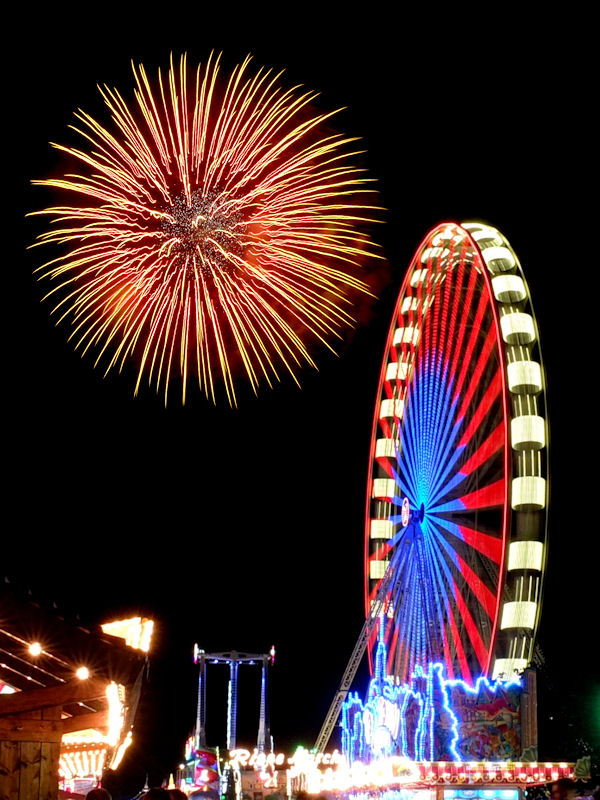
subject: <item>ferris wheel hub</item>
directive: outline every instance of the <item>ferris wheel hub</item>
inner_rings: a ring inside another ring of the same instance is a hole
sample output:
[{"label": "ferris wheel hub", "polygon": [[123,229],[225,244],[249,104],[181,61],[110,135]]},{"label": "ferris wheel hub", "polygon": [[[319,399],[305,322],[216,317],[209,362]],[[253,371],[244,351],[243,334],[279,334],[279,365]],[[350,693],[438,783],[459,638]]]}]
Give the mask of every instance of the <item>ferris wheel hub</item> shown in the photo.
[{"label": "ferris wheel hub", "polygon": [[411,511],[409,502],[408,497],[404,497],[402,501],[401,513],[401,517],[402,527],[406,528],[411,518]]}]

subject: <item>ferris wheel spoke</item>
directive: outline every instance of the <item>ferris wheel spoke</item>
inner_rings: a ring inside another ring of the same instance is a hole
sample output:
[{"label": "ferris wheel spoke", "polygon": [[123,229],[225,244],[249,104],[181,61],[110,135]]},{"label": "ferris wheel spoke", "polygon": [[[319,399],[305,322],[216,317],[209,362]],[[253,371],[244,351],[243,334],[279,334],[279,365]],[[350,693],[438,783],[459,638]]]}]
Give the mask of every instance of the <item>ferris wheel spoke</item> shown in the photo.
[{"label": "ferris wheel spoke", "polygon": [[459,552],[454,548],[449,540],[433,524],[432,528],[436,529],[437,539],[446,552],[448,557],[465,581],[491,620],[495,619],[494,618],[496,607],[496,599],[494,595],[488,588],[478,574],[474,572],[468,564],[461,556]]},{"label": "ferris wheel spoke", "polygon": [[407,452],[407,459],[410,468],[415,476],[417,476],[422,458],[422,453],[418,444],[423,441],[423,426],[422,415],[419,411],[423,404],[422,395],[422,387],[420,383],[413,378],[413,382],[409,390],[408,403],[408,412],[406,416],[406,423],[403,429],[406,433],[408,447]]},{"label": "ferris wheel spoke", "polygon": [[[439,491],[455,468],[457,462],[461,457],[464,450],[464,446],[460,444],[456,446],[456,439],[460,429],[459,425],[455,425],[451,433],[446,434],[446,445],[444,449],[440,454],[434,474],[436,476],[432,482],[430,492],[430,502],[433,502],[438,495]],[[453,448],[454,452],[450,455]]]},{"label": "ferris wheel spoke", "polygon": [[[432,544],[437,553],[436,564],[438,568],[438,574],[444,578],[438,582],[438,586],[444,599],[446,612],[445,617],[450,627],[451,638],[459,665],[461,674],[469,681],[471,675],[458,626],[456,622],[455,611],[459,612],[457,598],[459,593],[452,572],[438,543],[433,539]],[[452,665],[452,658],[446,663]]]},{"label": "ferris wheel spoke", "polygon": [[[473,354],[475,350],[477,342],[480,337],[480,333],[483,320],[489,302],[487,296],[482,294],[479,299],[476,313],[469,333],[464,352],[457,356],[461,362],[461,367],[456,384],[455,393],[456,398],[461,397],[464,383],[466,379],[472,363]],[[466,320],[464,317],[461,323],[466,325]]]},{"label": "ferris wheel spoke", "polygon": [[460,444],[468,445],[474,435],[479,429],[490,410],[494,402],[499,397],[502,387],[502,380],[501,369],[498,368],[468,424],[464,431]]},{"label": "ferris wheel spoke", "polygon": [[456,499],[432,508],[430,512],[435,513],[458,511],[465,509],[474,510],[489,508],[502,505],[505,498],[506,481],[501,479],[476,491]]},{"label": "ferris wheel spoke", "polygon": [[406,573],[406,581],[404,587],[397,586],[392,596],[393,612],[395,616],[396,626],[399,633],[398,641],[402,643],[403,653],[397,651],[393,656],[396,663],[401,658],[408,658],[417,646],[416,619],[416,614],[419,607],[419,600],[414,571],[414,562],[410,561],[407,566]]},{"label": "ferris wheel spoke", "polygon": [[398,495],[400,498],[398,505],[400,508],[402,503],[401,494],[403,489],[411,504],[417,504],[418,490],[414,477],[417,473],[416,469],[410,467],[410,458],[406,452],[406,458],[402,458],[397,465],[396,470],[392,465],[392,475],[396,485],[399,490]]},{"label": "ferris wheel spoke", "polygon": [[438,562],[444,573],[449,591],[448,594],[452,601],[449,605],[450,617],[453,625],[456,625],[453,609],[457,612],[467,632],[471,644],[480,663],[484,663],[487,651],[478,631],[456,579],[460,573],[460,564],[456,554],[450,549],[446,549],[447,543],[445,537],[441,536],[433,539],[438,555]]},{"label": "ferris wheel spoke", "polygon": [[[435,504],[437,503],[449,494],[463,482],[467,476],[462,471],[456,473],[443,485],[439,487],[439,480],[435,487],[436,491],[430,498],[430,508],[434,509],[436,508]],[[457,458],[461,455],[461,451],[457,451]]]},{"label": "ferris wheel spoke", "polygon": [[442,481],[447,473],[448,461],[451,451],[456,445],[456,441],[459,431],[459,427],[455,423],[455,412],[456,404],[454,403],[447,409],[447,416],[444,425],[439,427],[439,433],[437,439],[437,445],[432,456],[432,465],[431,472],[432,476],[440,476]]},{"label": "ferris wheel spoke", "polygon": [[[450,324],[447,339],[444,345],[447,352],[451,352],[456,341],[461,340],[464,335],[465,327],[461,324],[463,308],[471,309],[477,277],[474,271],[467,268],[465,258],[467,245],[464,241],[460,248],[457,267],[449,271],[456,276],[453,294],[448,296],[448,302],[451,310],[450,317]],[[459,332],[455,333],[458,322]]]},{"label": "ferris wheel spoke", "polygon": [[[470,608],[464,597],[461,585],[466,584],[475,594],[475,589],[468,584],[462,571],[462,567],[466,565],[460,557],[451,547],[443,535],[437,535],[430,538],[438,554],[438,563],[444,572],[451,599],[451,608],[457,611],[466,631],[474,652],[483,669],[486,663],[489,651],[481,636],[478,628],[474,621]],[[485,596],[482,592],[481,587],[476,587],[485,601]]]},{"label": "ferris wheel spoke", "polygon": [[437,413],[429,415],[426,411],[422,416],[426,425],[428,419],[433,432],[430,436],[428,449],[424,460],[428,467],[430,480],[439,473],[440,467],[445,461],[455,442],[459,430],[452,425],[455,417],[455,403],[450,403],[450,392],[444,396],[444,402],[438,406]]},{"label": "ferris wheel spoke", "polygon": [[460,275],[460,270],[455,271],[451,270],[447,274],[444,282],[441,319],[438,330],[439,335],[436,344],[436,348],[438,356],[438,363],[442,362],[442,354],[445,353],[447,341],[452,341],[452,331],[456,322],[455,303],[452,302],[452,297],[456,298],[457,294],[457,288],[460,284],[464,275],[464,269]]},{"label": "ferris wheel spoke", "polygon": [[443,535],[439,537],[428,519],[429,541],[435,566],[436,580],[436,588],[440,595],[444,598],[446,609],[450,610],[455,603],[455,596],[456,584],[453,572],[456,573],[457,567],[451,558],[449,559],[440,544],[440,540],[444,539]]},{"label": "ferris wheel spoke", "polygon": [[[399,545],[395,549],[391,560],[393,564],[394,572],[394,582],[390,588],[389,595],[395,611],[402,615],[403,609],[402,605],[405,595],[409,595],[412,591],[412,573],[413,565],[411,556],[412,554],[412,543],[405,539],[400,541]],[[398,579],[401,574],[405,576],[405,580],[401,582]],[[404,534],[407,529],[403,529]]]},{"label": "ferris wheel spoke", "polygon": [[475,393],[480,386],[484,372],[490,359],[495,352],[496,339],[494,326],[492,326],[487,333],[473,372],[471,376],[466,390],[463,396],[461,405],[457,415],[459,419],[464,418],[473,401]]},{"label": "ferris wheel spoke", "polygon": [[416,503],[419,494],[418,485],[418,475],[419,473],[417,463],[414,457],[414,452],[410,446],[407,446],[398,459],[396,468],[392,467],[392,474],[397,486],[403,488],[411,503]]},{"label": "ferris wheel spoke", "polygon": [[450,650],[447,628],[445,622],[442,620],[441,627],[443,654],[443,659],[449,680],[453,680],[455,675],[454,670],[454,666]]},{"label": "ferris wheel spoke", "polygon": [[387,666],[388,670],[388,674],[393,674],[393,661],[401,656],[402,649],[401,640],[399,641],[400,630],[398,626],[393,624],[393,620],[390,620],[391,632],[391,639],[388,638],[389,643],[388,650],[388,662]]},{"label": "ferris wheel spoke", "polygon": [[[421,482],[425,479],[427,484],[435,487],[441,481],[436,477],[442,465],[448,461],[448,456],[454,445],[459,432],[458,426],[451,430],[454,409],[449,406],[450,398],[449,392],[444,392],[442,401],[438,401],[436,413],[432,414],[429,407],[415,403],[416,412],[408,417],[402,433],[401,445],[398,449],[398,470],[391,469],[398,484],[411,487],[413,496],[418,494],[415,483],[418,475]],[[424,430],[427,424],[432,425],[435,433],[425,442]],[[456,454],[451,460],[442,473],[442,480],[460,454]],[[414,423],[416,417],[419,423]],[[441,420],[445,420],[442,426]]]},{"label": "ferris wheel spoke", "polygon": [[467,682],[472,683],[471,672],[468,663],[464,648],[462,643],[462,639],[457,626],[454,614],[451,607],[448,612],[448,620],[452,636],[452,643],[454,646],[458,663],[460,667],[460,673]]},{"label": "ferris wheel spoke", "polygon": [[458,611],[465,626],[467,634],[482,671],[485,671],[488,659],[488,651],[481,637],[478,626],[475,622],[460,590],[456,586],[456,592],[455,597]]},{"label": "ferris wheel spoke", "polygon": [[452,587],[455,585],[455,573],[458,572],[458,566],[452,550],[446,550],[446,538],[442,532],[438,530],[430,517],[427,518],[427,527],[430,542],[436,565],[439,571],[438,590],[442,592],[450,599],[453,595]]},{"label": "ferris wheel spoke", "polygon": [[[436,554],[432,542],[431,536],[428,533],[425,538],[428,573],[432,578],[430,591],[437,610],[436,620],[440,620],[444,618],[444,608],[449,605],[449,599],[445,590],[443,578],[438,568]],[[431,648],[431,656],[434,657],[434,654],[440,652],[439,643],[437,639]],[[433,631],[437,629],[431,624],[431,637],[433,638]],[[428,525],[425,526],[426,534]],[[442,630],[441,639],[444,635]]]},{"label": "ferris wheel spoke", "polygon": [[428,545],[433,581],[432,593],[440,600],[440,607],[443,606],[446,610],[450,608],[451,601],[447,588],[450,584],[451,578],[451,574],[440,561],[440,554],[433,540],[428,535]]},{"label": "ferris wheel spoke", "polygon": [[426,634],[425,639],[427,643],[427,652],[432,653],[436,651],[432,645],[432,641],[435,637],[434,630],[434,626],[437,616],[435,613],[435,595],[430,584],[426,579],[429,573],[430,557],[429,538],[423,535],[420,539],[417,547],[418,553],[418,570],[420,587],[423,600],[421,616],[424,622]]},{"label": "ferris wheel spoke", "polygon": [[476,469],[480,467],[493,456],[503,447],[505,439],[505,430],[504,423],[502,420],[498,425],[473,454],[461,467],[461,472],[464,476],[468,476]]},{"label": "ferris wheel spoke", "polygon": [[468,527],[464,525],[460,525],[442,517],[436,516],[436,524],[444,528],[451,534],[461,541],[465,542],[469,547],[474,549],[479,553],[492,561],[494,564],[499,565],[502,557],[502,539]]},{"label": "ferris wheel spoke", "polygon": [[432,350],[437,352],[439,340],[442,330],[440,322],[440,316],[443,320],[445,307],[442,294],[447,282],[451,285],[452,276],[444,270],[443,265],[439,259],[436,259],[435,274],[432,269],[430,273],[433,277],[432,283],[436,285],[443,283],[444,287],[439,290],[439,299],[432,295],[433,286],[430,286],[428,292],[432,300],[438,299],[438,302],[433,303],[433,313],[429,316],[432,316],[433,320],[430,337]]},{"label": "ferris wheel spoke", "polygon": [[[440,261],[436,259],[434,272],[434,263],[428,262],[427,270],[432,279],[428,282],[427,289],[428,306],[426,310],[428,324],[425,330],[425,351],[427,355],[428,365],[432,368],[436,368],[439,361],[440,349],[439,350],[440,337],[444,334],[440,317],[443,321],[447,315],[447,311],[442,294],[445,288],[451,293],[451,276],[443,271]],[[443,285],[444,289],[439,289]]]},{"label": "ferris wheel spoke", "polygon": [[489,485],[467,495],[462,496],[460,499],[466,509],[476,510],[493,507],[501,506],[505,500],[506,480],[503,478]]},{"label": "ferris wheel spoke", "polygon": [[[463,308],[456,312],[461,316],[455,341],[450,340],[450,349],[448,359],[451,374],[455,375],[457,370],[462,351],[464,339],[467,331],[467,318],[470,314],[475,296],[475,290],[477,283],[478,277],[475,270],[470,270],[469,278]],[[460,296],[457,294],[456,302],[460,302]],[[462,313],[465,309],[467,313]],[[458,392],[457,397],[461,394]]]}]

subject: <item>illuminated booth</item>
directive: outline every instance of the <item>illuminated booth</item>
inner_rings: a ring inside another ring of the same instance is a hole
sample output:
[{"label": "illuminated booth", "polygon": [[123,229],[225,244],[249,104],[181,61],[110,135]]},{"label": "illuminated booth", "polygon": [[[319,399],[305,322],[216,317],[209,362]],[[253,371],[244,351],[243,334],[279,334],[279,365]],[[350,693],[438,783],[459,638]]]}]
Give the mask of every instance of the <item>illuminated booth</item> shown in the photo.
[{"label": "illuminated booth", "polygon": [[134,721],[142,686],[153,627],[152,620],[137,618],[109,623],[92,630],[68,622],[7,588],[2,588],[0,595],[0,773],[10,788],[8,795],[54,800],[60,789],[83,794],[98,784],[104,771],[117,769],[132,738]]},{"label": "illuminated booth", "polygon": [[375,669],[364,703],[356,693],[350,694],[342,709],[342,751],[348,762],[367,761],[398,755],[414,761],[440,762],[485,761],[519,761],[522,749],[521,707],[526,708],[530,696],[523,688],[524,681],[516,676],[508,681],[490,681],[482,676],[472,685],[461,679],[447,679],[442,663],[429,663],[426,667],[416,666],[409,683],[399,683],[386,674],[387,651],[381,636],[376,650]]}]

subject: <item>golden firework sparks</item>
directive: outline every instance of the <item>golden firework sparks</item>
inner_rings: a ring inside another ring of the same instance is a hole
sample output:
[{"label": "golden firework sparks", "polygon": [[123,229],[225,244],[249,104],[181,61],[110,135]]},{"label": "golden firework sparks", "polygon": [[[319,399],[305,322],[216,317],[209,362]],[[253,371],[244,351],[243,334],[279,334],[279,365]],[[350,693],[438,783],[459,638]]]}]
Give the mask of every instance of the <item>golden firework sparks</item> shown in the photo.
[{"label": "golden firework sparks", "polygon": [[283,367],[297,381],[296,372],[303,362],[315,366],[306,343],[315,338],[331,349],[330,340],[352,321],[349,294],[369,291],[357,273],[365,256],[378,257],[366,231],[376,206],[365,204],[370,181],[351,159],[358,154],[347,150],[353,139],[324,130],[324,122],[336,112],[317,114],[308,107],[317,94],[279,86],[280,74],[264,69],[250,75],[249,58],[235,68],[227,81],[220,79],[220,57],[212,57],[190,79],[185,55],[152,85],[143,65],[133,66],[136,102],[130,107],[116,89],[100,89],[113,121],[109,129],[81,110],[75,115],[80,124],[72,127],[86,140],[86,149],[52,145],[78,163],[79,173],[33,182],[77,195],[81,204],[56,206],[34,213],[51,217],[51,230],[40,235],[36,244],[54,243],[63,246],[63,254],[40,267],[41,275],[59,281],[49,295],[59,294],[54,310],[60,321],[69,317],[73,327],[71,337],[82,352],[96,351],[96,364],[104,359],[106,372],[132,358],[137,360],[136,395],[143,379],[163,389],[166,403],[170,380],[176,371],[181,378],[183,404],[190,375],[215,403],[215,383],[221,378],[230,405],[236,405],[235,379],[241,371],[256,392],[262,379],[271,385]]}]

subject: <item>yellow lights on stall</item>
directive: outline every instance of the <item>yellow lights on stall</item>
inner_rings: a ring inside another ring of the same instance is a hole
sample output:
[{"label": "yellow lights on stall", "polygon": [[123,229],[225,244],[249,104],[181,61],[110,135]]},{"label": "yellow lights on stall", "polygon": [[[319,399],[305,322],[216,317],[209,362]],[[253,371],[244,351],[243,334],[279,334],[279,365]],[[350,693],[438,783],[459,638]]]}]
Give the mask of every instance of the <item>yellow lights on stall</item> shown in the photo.
[{"label": "yellow lights on stall", "polygon": [[28,648],[29,654],[35,657],[40,655],[43,651],[42,647],[40,643],[36,641],[31,643]]},{"label": "yellow lights on stall", "polygon": [[[404,757],[394,756],[373,761],[369,764],[357,761],[350,765],[342,759],[336,751],[332,754],[316,754],[299,747],[293,757],[278,761],[279,765],[286,764],[286,771],[288,794],[294,794],[301,790],[309,794],[361,792],[397,787],[431,788],[437,786],[452,785],[475,786],[513,785],[530,786],[544,784],[562,777],[573,778],[575,765],[566,763],[506,762],[442,762],[412,761]],[[263,762],[257,757],[254,768],[258,770],[263,768],[265,754],[261,754]],[[236,766],[241,766],[238,754]],[[241,754],[249,751],[236,751]]]},{"label": "yellow lights on stall", "polygon": [[59,767],[59,775],[64,780],[72,780],[78,778],[97,778],[101,777],[103,771],[105,758],[105,749],[81,750],[67,751],[62,751],[60,756]]},{"label": "yellow lights on stall", "polygon": [[112,682],[107,685],[105,693],[108,705],[107,712],[107,730],[105,734],[99,730],[92,728],[64,734],[62,740],[65,746],[81,746],[96,747],[103,746],[116,747],[121,741],[125,715],[125,709],[124,702],[125,690],[122,685]]},{"label": "yellow lights on stall", "polygon": [[88,729],[63,735],[60,762],[60,776],[64,780],[82,779],[101,775],[107,757],[109,761],[107,765],[110,769],[117,769],[125,752],[132,742],[131,730],[123,737],[123,729],[125,717],[125,690],[122,685],[112,682],[106,686],[107,712],[107,729],[105,733],[95,729]]},{"label": "yellow lights on stall", "polygon": [[101,625],[103,632],[110,635],[123,639],[127,645],[135,649],[148,653],[150,649],[154,625],[154,620],[143,617],[128,618],[130,619],[117,620],[107,623]]},{"label": "yellow lights on stall", "polygon": [[350,765],[343,762],[336,763],[332,766],[326,766],[324,758],[318,759],[303,748],[299,748],[289,762],[293,762],[287,772],[287,785],[295,792],[303,790],[309,794],[319,794],[323,792],[345,792],[353,790],[369,789],[408,784],[414,785],[421,783],[421,774],[418,762],[412,761],[405,757],[397,756],[374,761],[369,764],[357,761]]},{"label": "yellow lights on stall", "polygon": [[112,682],[107,686],[106,695],[108,702],[108,732],[105,738],[108,744],[114,747],[119,741],[124,722],[123,687]]},{"label": "yellow lights on stall", "polygon": [[120,746],[116,750],[110,763],[110,769],[115,770],[118,768],[127,749],[131,745],[132,741],[132,735],[131,731],[129,731]]},{"label": "yellow lights on stall", "polygon": [[75,673],[76,677],[80,680],[85,680],[89,678],[90,677],[90,673],[87,667],[83,666],[82,666],[78,668],[77,669]]}]

